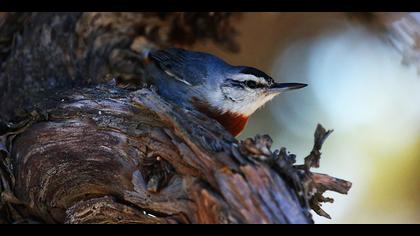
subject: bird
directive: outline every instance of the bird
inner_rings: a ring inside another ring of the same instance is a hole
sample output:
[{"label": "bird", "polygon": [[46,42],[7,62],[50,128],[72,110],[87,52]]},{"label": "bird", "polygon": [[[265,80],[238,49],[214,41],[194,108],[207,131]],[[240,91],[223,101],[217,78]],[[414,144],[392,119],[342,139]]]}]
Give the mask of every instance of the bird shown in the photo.
[{"label": "bird", "polygon": [[245,128],[250,116],[266,103],[285,91],[299,89],[307,86],[307,84],[299,83],[281,83],[277,82],[271,77],[257,68],[246,66],[240,66],[232,65],[214,55],[205,52],[193,51],[180,48],[168,48],[151,50],[146,54],[146,71],[149,76],[148,80],[157,90],[157,92],[160,96],[173,102],[179,106],[191,109],[195,109],[220,123],[226,130],[234,136],[238,136]]}]

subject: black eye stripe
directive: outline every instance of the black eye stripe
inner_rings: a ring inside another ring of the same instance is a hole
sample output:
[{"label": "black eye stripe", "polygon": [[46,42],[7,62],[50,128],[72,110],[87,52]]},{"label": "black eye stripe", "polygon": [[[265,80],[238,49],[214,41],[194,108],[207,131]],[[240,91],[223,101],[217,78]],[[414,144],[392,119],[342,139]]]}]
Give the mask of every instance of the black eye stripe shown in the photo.
[{"label": "black eye stripe", "polygon": [[257,88],[257,83],[255,81],[249,80],[247,81],[245,81],[245,85],[250,88]]},{"label": "black eye stripe", "polygon": [[258,88],[263,88],[268,86],[265,84],[260,83],[256,81],[252,80],[239,81],[232,79],[228,79],[228,80],[232,86],[242,88],[248,87],[253,89]]},{"label": "black eye stripe", "polygon": [[243,81],[243,84],[250,88],[262,88],[266,87],[266,85],[255,81],[253,80],[246,80],[248,81]]},{"label": "black eye stripe", "polygon": [[235,80],[231,79],[228,79],[228,80],[232,86],[237,87],[245,88],[244,87],[244,83],[243,83],[240,81]]}]

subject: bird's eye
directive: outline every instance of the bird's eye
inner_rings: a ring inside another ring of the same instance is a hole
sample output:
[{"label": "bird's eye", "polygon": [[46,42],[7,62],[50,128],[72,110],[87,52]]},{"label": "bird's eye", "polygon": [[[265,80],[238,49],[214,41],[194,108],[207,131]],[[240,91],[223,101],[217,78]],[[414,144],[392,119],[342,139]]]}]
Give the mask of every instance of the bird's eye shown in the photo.
[{"label": "bird's eye", "polygon": [[253,89],[257,87],[257,83],[255,81],[249,80],[247,81],[246,82],[246,86]]}]

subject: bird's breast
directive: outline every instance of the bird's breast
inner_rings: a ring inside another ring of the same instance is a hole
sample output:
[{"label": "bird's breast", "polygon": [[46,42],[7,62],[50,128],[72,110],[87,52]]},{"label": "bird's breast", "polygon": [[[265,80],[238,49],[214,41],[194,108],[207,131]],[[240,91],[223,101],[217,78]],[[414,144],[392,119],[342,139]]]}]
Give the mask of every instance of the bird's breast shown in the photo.
[{"label": "bird's breast", "polygon": [[214,118],[215,119],[225,127],[232,135],[236,136],[240,134],[242,132],[246,125],[248,121],[248,117],[228,112],[212,118]]},{"label": "bird's breast", "polygon": [[199,111],[216,120],[228,131],[233,135],[236,136],[240,134],[243,130],[245,127],[248,121],[249,117],[241,114],[230,112],[221,113],[221,112],[216,109],[212,109],[210,105],[197,99],[192,99],[192,103]]}]

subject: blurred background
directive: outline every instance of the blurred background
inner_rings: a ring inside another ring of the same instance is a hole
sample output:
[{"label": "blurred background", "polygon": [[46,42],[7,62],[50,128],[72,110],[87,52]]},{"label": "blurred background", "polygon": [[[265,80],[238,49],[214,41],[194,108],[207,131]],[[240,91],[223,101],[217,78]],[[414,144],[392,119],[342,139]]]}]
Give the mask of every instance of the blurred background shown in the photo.
[{"label": "blurred background", "polygon": [[197,44],[194,49],[211,52],[232,63],[257,67],[273,76],[277,81],[309,83],[309,87],[279,96],[254,115],[240,139],[260,133],[267,133],[275,140],[274,148],[286,147],[297,156],[300,164],[313,146],[313,135],[317,122],[335,131],[324,145],[320,168],[314,171],[324,173],[351,181],[353,186],[348,195],[326,193],[337,200],[332,204],[324,204],[324,209],[332,216],[332,220],[319,217],[314,214],[316,223],[420,223],[420,66],[420,13],[381,13],[363,14],[331,13],[244,13],[237,19],[238,39],[241,50],[238,54],[228,53],[210,43]]}]

